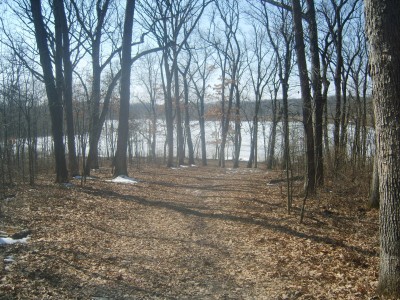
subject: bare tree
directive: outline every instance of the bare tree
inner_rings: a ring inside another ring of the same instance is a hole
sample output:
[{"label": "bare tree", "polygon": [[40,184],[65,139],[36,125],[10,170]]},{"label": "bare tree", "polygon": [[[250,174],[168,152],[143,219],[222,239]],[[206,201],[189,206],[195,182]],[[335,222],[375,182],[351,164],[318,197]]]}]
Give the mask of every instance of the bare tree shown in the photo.
[{"label": "bare tree", "polygon": [[147,102],[141,97],[139,97],[140,102],[145,106],[149,114],[149,118],[151,119],[151,125],[149,138],[150,149],[149,158],[152,160],[156,159],[156,144],[157,122],[158,115],[157,108],[157,99],[161,96],[160,93],[161,88],[159,83],[160,69],[158,59],[160,58],[155,55],[146,55],[142,61],[142,63],[139,68],[144,70],[139,73],[139,80],[140,84],[144,86],[146,93],[145,98],[149,98]]},{"label": "bare tree", "polygon": [[[187,59],[183,66],[179,66],[179,72],[181,75],[183,83],[184,107],[184,123],[185,135],[187,143],[188,151],[188,164],[192,166],[195,162],[194,157],[194,148],[191,131],[190,120],[190,107],[189,94],[190,90],[189,83],[190,85],[189,73],[192,60],[192,56],[190,51],[187,51]],[[188,50],[190,45],[186,44]]]},{"label": "bare tree", "polygon": [[72,88],[73,84],[73,66],[71,60],[71,56],[69,30],[64,5],[64,1],[60,0],[54,0],[53,6],[55,23],[56,55],[58,60],[62,59],[62,62],[60,61],[56,63],[57,67],[56,74],[59,78],[57,81],[59,88],[59,93],[63,92],[63,99],[65,106],[65,113],[67,129],[68,145],[69,170],[71,176],[79,175],[79,169],[76,155],[75,136],[72,104],[73,98]]},{"label": "bare tree", "polygon": [[149,0],[141,3],[141,11],[142,21],[150,32],[154,35],[159,46],[163,48],[162,61],[165,87],[164,87],[166,123],[167,129],[167,142],[168,146],[167,165],[169,167],[173,166],[174,143],[174,113],[173,109],[175,108],[175,113],[177,133],[177,150],[178,164],[184,164],[184,140],[182,124],[179,80],[178,61],[179,56],[190,35],[196,27],[202,15],[204,10],[211,1],[205,0],[187,1],[159,1]]},{"label": "bare tree", "polygon": [[[230,128],[232,117],[234,100],[239,101],[238,80],[240,69],[241,52],[239,40],[239,22],[240,18],[239,5],[237,1],[223,1],[215,3],[222,23],[222,28],[217,28],[218,24],[214,26],[214,30],[218,30],[222,31],[222,38],[215,34],[210,42],[216,50],[217,58],[217,62],[221,71],[221,82],[215,88],[221,99],[221,141],[219,149],[219,166],[225,167],[226,151],[227,139]],[[217,21],[213,19],[214,24]]]},{"label": "bare tree", "polygon": [[316,185],[323,185],[324,181],[324,171],[323,148],[323,109],[322,86],[321,69],[320,64],[318,38],[318,32],[314,0],[307,0],[307,7],[308,5],[307,13],[309,29],[310,50],[311,60],[311,81],[312,85],[314,102],[315,130],[315,160],[316,168],[315,166]]},{"label": "bare tree", "polygon": [[324,18],[328,30],[332,39],[335,50],[336,58],[334,70],[334,80],[336,103],[334,121],[334,165],[335,171],[339,166],[339,162],[342,154],[344,153],[340,142],[341,136],[345,135],[343,127],[341,132],[341,124],[344,124],[346,103],[341,100],[345,100],[342,98],[343,62],[343,41],[346,25],[351,19],[354,13],[359,7],[360,0],[331,0],[328,2],[324,2],[320,10]]},{"label": "bare tree", "polygon": [[43,16],[41,12],[41,0],[31,0],[31,8],[35,30],[36,43],[39,50],[41,66],[42,66],[43,74],[52,121],[52,132],[54,141],[54,145],[56,166],[56,182],[68,182],[68,172],[65,157],[65,149],[63,141],[63,114],[62,97],[57,89],[53,73],[48,43],[47,33],[43,19]]},{"label": "bare tree", "polygon": [[[108,58],[104,61],[101,60],[101,49],[103,34],[105,30],[106,17],[112,0],[96,0],[96,2],[93,0],[78,2],[75,0],[71,0],[78,22],[83,30],[88,44],[85,48],[91,57],[92,70],[90,102],[89,144],[89,151],[84,171],[85,175],[90,175],[91,168],[99,168],[98,157],[98,144],[103,124],[100,119],[100,99],[102,98],[101,91],[101,75],[104,69],[118,52],[114,49]],[[103,111],[109,106],[106,102],[103,106]]]},{"label": "bare tree", "polygon": [[131,49],[133,26],[133,22],[136,0],[127,0],[126,5],[124,27],[122,45],[121,73],[120,80],[120,103],[119,118],[118,133],[117,148],[114,160],[114,176],[128,175],[127,166],[127,154],[126,156],[128,139],[129,121],[130,86],[131,70]]},{"label": "bare tree", "polygon": [[[215,69],[215,66],[211,62],[213,48],[208,46],[204,46],[194,50],[190,48],[187,50],[189,51],[193,61],[189,74],[193,89],[196,96],[196,104],[199,121],[200,133],[200,141],[202,165],[207,166],[207,152],[206,143],[205,120],[205,100],[207,96],[208,81]],[[204,34],[198,33],[200,40],[206,41],[210,41],[211,29],[210,27]]]},{"label": "bare tree", "polygon": [[311,93],[309,84],[309,80],[305,53],[304,36],[302,22],[301,6],[299,0],[292,0],[292,9],[294,26],[296,47],[296,52],[297,56],[301,90],[303,101],[303,122],[305,135],[306,155],[306,173],[305,188],[307,192],[315,193],[315,163],[314,140],[314,134],[312,118]]},{"label": "bare tree", "polygon": [[[259,123],[259,116],[262,99],[264,95],[264,90],[274,77],[274,73],[272,68],[276,62],[275,58],[270,56],[270,49],[264,46],[267,39],[263,26],[260,26],[253,23],[252,25],[253,33],[253,40],[250,44],[251,48],[246,50],[251,81],[254,93],[255,103],[255,109],[253,117],[252,130],[251,135],[250,156],[248,162],[247,167],[253,167],[257,168],[258,131]],[[270,168],[272,166],[267,164]]]}]

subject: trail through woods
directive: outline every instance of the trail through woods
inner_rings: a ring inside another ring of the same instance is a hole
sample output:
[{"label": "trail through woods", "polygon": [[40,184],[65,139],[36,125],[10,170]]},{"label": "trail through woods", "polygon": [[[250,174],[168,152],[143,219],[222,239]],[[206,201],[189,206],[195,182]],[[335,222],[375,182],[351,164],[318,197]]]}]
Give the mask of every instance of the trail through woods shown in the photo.
[{"label": "trail through woods", "polygon": [[[0,245],[0,299],[376,299],[374,293],[377,283],[378,248],[377,235],[377,212],[365,210],[367,200],[365,191],[356,188],[356,183],[349,182],[347,187],[330,184],[315,197],[308,200],[304,224],[298,224],[301,195],[294,198],[294,212],[289,216],[286,212],[285,190],[281,183],[269,184],[270,180],[280,178],[281,173],[256,169],[221,169],[214,167],[196,167],[172,169],[143,166],[141,170],[130,170],[130,175],[139,181],[135,184],[122,184],[109,182],[111,169],[103,169],[93,174],[98,176],[80,187],[80,180],[73,180],[70,187],[61,187],[44,178],[38,180],[37,187],[18,186],[10,190],[8,198],[2,201],[0,230],[9,234],[28,229],[32,233],[27,244]],[[300,184],[294,195],[300,191]]]}]

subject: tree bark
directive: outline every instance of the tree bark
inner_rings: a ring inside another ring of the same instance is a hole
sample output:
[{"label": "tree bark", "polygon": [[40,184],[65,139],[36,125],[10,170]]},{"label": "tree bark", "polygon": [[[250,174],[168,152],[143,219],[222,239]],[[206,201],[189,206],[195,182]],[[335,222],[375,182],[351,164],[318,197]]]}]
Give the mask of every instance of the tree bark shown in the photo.
[{"label": "tree bark", "polygon": [[53,73],[49,49],[47,43],[47,34],[45,27],[41,10],[41,0],[31,0],[31,9],[35,30],[35,37],[39,52],[40,60],[42,68],[50,112],[52,124],[52,133],[54,142],[54,146],[56,169],[56,182],[60,183],[68,181],[68,172],[65,157],[65,150],[63,140],[63,111],[62,100],[57,90]]},{"label": "tree bark", "polygon": [[379,208],[379,181],[378,168],[378,164],[376,156],[375,156],[374,160],[373,171],[371,182],[369,200],[369,207],[372,208]]},{"label": "tree bark", "polygon": [[114,163],[114,177],[122,175],[128,176],[127,165],[127,148],[129,128],[129,114],[130,92],[131,64],[131,49],[133,26],[134,13],[136,0],[126,0],[126,6],[122,47],[121,69],[120,88],[120,105],[119,118],[118,133],[117,148]]},{"label": "tree bark", "polygon": [[378,289],[381,294],[391,298],[400,298],[400,173],[400,59],[399,55],[400,47],[400,2],[396,0],[365,0],[366,28],[370,50],[370,71],[373,83],[373,94],[376,129],[376,137],[380,200],[380,264]]}]

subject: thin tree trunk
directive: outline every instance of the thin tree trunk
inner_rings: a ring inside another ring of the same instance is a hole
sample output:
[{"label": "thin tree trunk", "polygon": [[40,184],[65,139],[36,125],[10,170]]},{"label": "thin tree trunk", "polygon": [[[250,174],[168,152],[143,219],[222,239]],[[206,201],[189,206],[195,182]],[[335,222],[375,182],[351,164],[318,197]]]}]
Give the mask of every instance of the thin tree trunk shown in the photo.
[{"label": "thin tree trunk", "polygon": [[207,165],[207,158],[206,153],[207,155],[206,146],[206,142],[205,123],[205,117],[204,98],[204,94],[200,96],[200,114],[199,119],[200,131],[201,147],[202,165],[205,166]]},{"label": "thin tree trunk", "polygon": [[241,140],[242,142],[241,133],[241,128],[240,107],[240,95],[239,91],[238,86],[239,85],[235,84],[235,89],[236,91],[235,96],[236,100],[235,105],[235,130],[234,145],[234,149],[235,153],[233,166],[234,168],[238,168],[239,166],[240,156]]},{"label": "thin tree trunk", "polygon": [[189,99],[189,86],[187,78],[187,72],[185,72],[183,77],[184,89],[185,110],[185,129],[187,138],[188,152],[188,156],[189,162],[188,160],[189,165],[191,165],[195,164],[194,157],[194,150],[191,131],[190,124],[190,120]]},{"label": "thin tree trunk", "polygon": [[173,117],[172,92],[172,79],[169,65],[168,60],[168,53],[164,49],[163,59],[164,65],[164,69],[166,73],[165,92],[165,110],[166,122],[167,136],[166,143],[168,147],[167,158],[166,156],[167,160],[166,164],[168,168],[173,166],[174,141],[173,132],[174,134]]},{"label": "thin tree trunk", "polygon": [[175,110],[176,123],[177,145],[177,153],[178,165],[184,165],[185,152],[184,151],[184,138],[182,124],[181,105],[179,83],[179,71],[177,63],[178,55],[175,44],[173,47],[173,56],[174,58],[172,67],[174,76],[174,88]]},{"label": "thin tree trunk", "polygon": [[316,184],[319,186],[323,185],[324,181],[323,152],[323,109],[322,86],[320,68],[318,37],[318,31],[315,12],[314,0],[307,0],[308,8],[307,14],[309,19],[310,45],[310,49],[312,64],[311,79],[314,97],[315,117],[315,145],[316,167]]}]

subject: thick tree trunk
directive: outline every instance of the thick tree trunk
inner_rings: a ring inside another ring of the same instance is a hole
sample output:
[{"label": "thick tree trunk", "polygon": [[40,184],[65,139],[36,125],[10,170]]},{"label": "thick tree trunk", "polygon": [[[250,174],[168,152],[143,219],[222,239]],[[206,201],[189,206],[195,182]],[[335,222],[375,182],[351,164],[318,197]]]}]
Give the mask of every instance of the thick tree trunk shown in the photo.
[{"label": "thick tree trunk", "polygon": [[315,193],[315,165],[314,138],[312,116],[311,94],[305,53],[305,50],[302,21],[302,12],[300,2],[299,0],[292,0],[292,8],[294,24],[295,34],[296,50],[300,80],[301,92],[303,100],[303,123],[305,134],[306,156],[306,179],[305,186],[307,191],[311,193]]},{"label": "thick tree trunk", "polygon": [[47,43],[47,35],[41,11],[41,0],[31,0],[31,8],[35,30],[35,36],[39,52],[46,90],[52,123],[52,133],[54,141],[54,145],[56,168],[56,182],[68,182],[68,172],[65,157],[65,150],[63,140],[63,111],[62,100],[58,92],[56,87],[52,69],[50,54]]},{"label": "thick tree trunk", "polygon": [[122,47],[121,71],[120,88],[120,107],[119,116],[118,135],[117,148],[114,163],[114,176],[128,175],[127,166],[127,146],[129,134],[129,115],[130,93],[131,63],[131,49],[134,13],[135,7],[135,0],[126,0],[126,6]]},{"label": "thick tree trunk", "polygon": [[400,49],[400,2],[396,0],[365,0],[366,18],[366,29],[370,47],[370,70],[373,82],[373,95],[375,116],[377,144],[377,155],[380,198],[380,249],[379,292],[389,298],[400,298],[400,173],[400,59],[399,55]]}]

